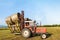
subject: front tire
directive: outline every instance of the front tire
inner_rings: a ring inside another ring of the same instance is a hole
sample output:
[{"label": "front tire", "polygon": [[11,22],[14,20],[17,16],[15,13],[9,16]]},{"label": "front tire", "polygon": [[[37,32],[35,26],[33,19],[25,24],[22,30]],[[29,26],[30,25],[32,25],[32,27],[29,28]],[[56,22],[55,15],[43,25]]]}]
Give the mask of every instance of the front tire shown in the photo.
[{"label": "front tire", "polygon": [[46,37],[46,34],[41,34],[41,38],[44,39],[46,39],[47,35]]},{"label": "front tire", "polygon": [[26,38],[29,38],[31,35],[31,31],[29,29],[25,28],[22,30],[22,36]]}]

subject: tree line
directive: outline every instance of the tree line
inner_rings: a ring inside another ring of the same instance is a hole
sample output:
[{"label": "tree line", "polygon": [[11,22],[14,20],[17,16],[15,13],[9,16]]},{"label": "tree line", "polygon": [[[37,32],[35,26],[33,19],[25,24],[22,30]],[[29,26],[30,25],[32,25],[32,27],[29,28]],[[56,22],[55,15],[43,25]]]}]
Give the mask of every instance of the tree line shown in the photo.
[{"label": "tree line", "polygon": [[58,24],[54,24],[52,25],[43,25],[40,27],[60,27],[60,23],[58,26]]}]

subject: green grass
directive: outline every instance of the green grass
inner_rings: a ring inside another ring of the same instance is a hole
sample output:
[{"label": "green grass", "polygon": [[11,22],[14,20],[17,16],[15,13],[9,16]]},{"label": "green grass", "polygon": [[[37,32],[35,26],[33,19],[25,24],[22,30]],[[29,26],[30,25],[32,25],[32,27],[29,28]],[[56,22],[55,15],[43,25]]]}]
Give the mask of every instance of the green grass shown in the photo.
[{"label": "green grass", "polygon": [[[42,40],[40,37],[41,36],[35,36],[27,39],[22,37],[21,35],[15,35],[9,32],[11,31],[8,30],[0,30],[0,40]],[[60,27],[45,27],[47,28],[47,32],[50,34],[52,34],[47,38],[43,40],[59,40],[60,40]]]},{"label": "green grass", "polygon": [[8,30],[0,30],[0,40],[1,40],[14,37],[15,35],[10,33],[10,31]]},{"label": "green grass", "polygon": [[60,40],[60,27],[47,27],[47,31],[52,35],[48,38],[46,39],[48,40]]}]

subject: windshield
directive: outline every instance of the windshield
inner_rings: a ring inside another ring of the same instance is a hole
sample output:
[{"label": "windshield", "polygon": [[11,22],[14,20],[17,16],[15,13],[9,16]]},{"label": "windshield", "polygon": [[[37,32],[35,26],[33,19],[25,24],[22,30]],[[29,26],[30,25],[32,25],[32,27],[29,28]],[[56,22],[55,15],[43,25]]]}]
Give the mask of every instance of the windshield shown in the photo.
[{"label": "windshield", "polygon": [[30,26],[34,26],[34,23],[32,22],[31,21]]}]

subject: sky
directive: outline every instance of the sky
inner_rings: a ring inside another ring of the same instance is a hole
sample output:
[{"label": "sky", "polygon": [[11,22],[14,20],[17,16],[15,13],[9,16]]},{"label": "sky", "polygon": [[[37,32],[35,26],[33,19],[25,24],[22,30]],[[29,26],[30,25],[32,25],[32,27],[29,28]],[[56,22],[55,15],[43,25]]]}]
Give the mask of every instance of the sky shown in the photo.
[{"label": "sky", "polygon": [[0,0],[0,25],[6,25],[5,20],[5,18],[15,13],[20,12],[23,10],[24,10],[24,15],[25,13],[24,17],[26,18],[29,18],[33,20],[36,20],[37,23],[40,23],[41,21],[42,25],[47,25],[56,24],[60,24],[60,0]]}]

